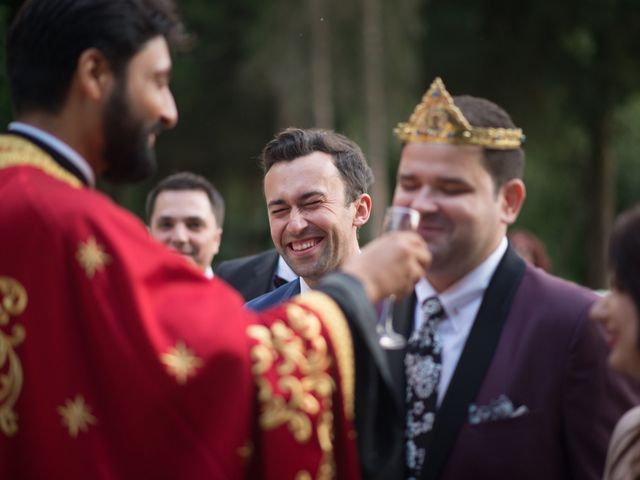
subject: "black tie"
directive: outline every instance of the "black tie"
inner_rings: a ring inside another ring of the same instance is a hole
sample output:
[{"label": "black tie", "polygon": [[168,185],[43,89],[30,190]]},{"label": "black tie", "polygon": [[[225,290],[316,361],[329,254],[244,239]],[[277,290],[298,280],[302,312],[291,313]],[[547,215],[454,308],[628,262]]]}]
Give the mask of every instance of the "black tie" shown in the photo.
[{"label": "black tie", "polygon": [[408,479],[417,479],[424,465],[426,452],[430,435],[433,425],[437,408],[438,387],[442,365],[440,340],[437,330],[439,323],[447,316],[437,296],[433,296],[423,301],[424,323],[409,337],[405,358],[406,384],[406,429],[405,433],[406,451],[406,474]]},{"label": "black tie", "polygon": [[273,284],[274,288],[277,288],[289,282],[283,278],[276,275],[274,275],[273,280]]}]

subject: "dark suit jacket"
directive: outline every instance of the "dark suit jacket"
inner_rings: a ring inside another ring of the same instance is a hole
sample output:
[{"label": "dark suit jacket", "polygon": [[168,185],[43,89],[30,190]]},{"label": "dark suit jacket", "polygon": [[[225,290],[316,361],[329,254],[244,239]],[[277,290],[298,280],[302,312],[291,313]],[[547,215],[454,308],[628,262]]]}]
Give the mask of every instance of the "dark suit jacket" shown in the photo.
[{"label": "dark suit jacket", "polygon": [[278,258],[278,254],[275,249],[271,249],[255,255],[238,258],[222,262],[216,267],[215,272],[216,276],[220,277],[240,292],[246,302],[274,289],[273,279],[277,268]]},{"label": "dark suit jacket", "polygon": [[[592,292],[528,266],[509,248],[492,278],[448,389],[437,414],[421,479],[477,480],[503,478],[559,480],[576,479],[601,479],[609,436],[618,418],[637,401],[627,384],[606,366],[607,350],[599,327],[588,319],[588,311],[595,297]],[[469,423],[469,406],[489,406],[503,395],[516,407],[527,407],[523,415],[473,424]],[[415,299],[402,303],[396,312],[396,329],[408,334],[413,322]],[[391,352],[389,356],[399,398],[405,396],[403,353]]]},{"label": "dark suit jacket", "polygon": [[402,456],[403,417],[402,408],[395,395],[394,384],[386,355],[380,346],[375,327],[377,315],[371,303],[367,301],[361,284],[350,276],[342,273],[332,273],[323,278],[315,289],[329,294],[340,306],[349,322],[353,342],[356,369],[355,388],[355,420],[362,478],[368,480],[397,480],[403,478],[403,463],[397,461]]},{"label": "dark suit jacket", "polygon": [[264,294],[247,302],[246,307],[255,311],[259,311],[278,304],[293,297],[301,292],[300,282],[299,278],[281,286],[270,292]]}]

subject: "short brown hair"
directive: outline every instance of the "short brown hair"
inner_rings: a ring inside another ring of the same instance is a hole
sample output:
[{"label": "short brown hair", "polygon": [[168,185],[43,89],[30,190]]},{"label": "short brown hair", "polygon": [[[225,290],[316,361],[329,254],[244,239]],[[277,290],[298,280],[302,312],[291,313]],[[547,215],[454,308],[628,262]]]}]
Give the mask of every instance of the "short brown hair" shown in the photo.
[{"label": "short brown hair", "polygon": [[[452,97],[455,103],[472,127],[517,128],[508,113],[496,104],[486,99],[464,95]],[[522,179],[524,171],[525,155],[522,148],[502,150],[484,148],[483,164],[485,168],[492,177],[496,191],[510,179]]]},{"label": "short brown hair", "polygon": [[264,148],[261,155],[261,165],[265,175],[275,163],[286,161],[292,161],[300,157],[305,156],[317,151],[331,155],[333,161],[341,176],[345,187],[345,196],[348,204],[352,203],[360,194],[367,193],[374,180],[373,174],[360,147],[354,142],[345,136],[330,130],[320,129],[309,129],[287,128],[276,135]]},{"label": "short brown hair", "polygon": [[180,172],[171,175],[160,181],[149,193],[146,200],[146,210],[147,222],[150,223],[155,206],[156,200],[159,194],[164,191],[172,191],[195,190],[203,191],[208,197],[218,227],[222,228],[224,217],[225,206],[223,197],[213,185],[205,177],[189,172]]}]

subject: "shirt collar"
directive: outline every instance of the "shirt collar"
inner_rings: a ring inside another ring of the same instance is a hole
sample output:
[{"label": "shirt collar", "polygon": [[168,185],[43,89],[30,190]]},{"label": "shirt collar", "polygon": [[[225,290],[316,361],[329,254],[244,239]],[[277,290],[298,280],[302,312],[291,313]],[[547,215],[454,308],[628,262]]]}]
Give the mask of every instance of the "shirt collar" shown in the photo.
[{"label": "shirt collar", "polygon": [[311,290],[311,287],[306,283],[302,277],[299,278],[300,282],[300,294],[305,293]]},{"label": "shirt collar", "polygon": [[278,262],[276,270],[276,275],[284,280],[289,281],[295,280],[298,276],[291,268],[286,262],[282,256],[278,256]]},{"label": "shirt collar", "polygon": [[205,269],[204,273],[205,277],[210,279],[214,277],[214,273],[212,268],[213,267],[209,266]]},{"label": "shirt collar", "polygon": [[93,171],[87,161],[68,145],[56,137],[46,132],[41,129],[22,122],[11,122],[8,127],[8,131],[23,133],[32,137],[38,140],[65,157],[70,162],[80,171],[89,186],[95,187],[95,176]]},{"label": "shirt collar", "polygon": [[458,328],[457,322],[460,317],[458,314],[461,309],[473,301],[483,296],[496,269],[508,246],[508,241],[504,236],[497,248],[478,266],[444,291],[438,294],[426,278],[422,278],[416,285],[415,290],[418,304],[420,305],[428,298],[432,296],[437,295],[444,309],[452,323],[454,329]]}]

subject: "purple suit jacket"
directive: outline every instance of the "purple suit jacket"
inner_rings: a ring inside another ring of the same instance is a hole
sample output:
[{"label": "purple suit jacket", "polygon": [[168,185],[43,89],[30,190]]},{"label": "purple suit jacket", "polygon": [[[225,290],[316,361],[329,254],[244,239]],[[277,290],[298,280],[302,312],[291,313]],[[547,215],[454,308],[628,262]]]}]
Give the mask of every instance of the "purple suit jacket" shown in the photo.
[{"label": "purple suit jacket", "polygon": [[[607,350],[600,328],[588,319],[588,311],[595,298],[593,292],[528,266],[509,248],[491,281],[449,387],[437,414],[421,479],[474,480],[505,478],[558,480],[601,479],[610,434],[618,418],[638,400],[627,383],[607,367]],[[390,359],[399,394],[404,393],[404,371],[401,353],[391,353]],[[405,302],[398,314],[398,329],[407,331],[412,322],[413,302]],[[506,402],[520,411],[514,415],[499,410]],[[485,413],[484,417],[470,415],[470,408]]]}]

